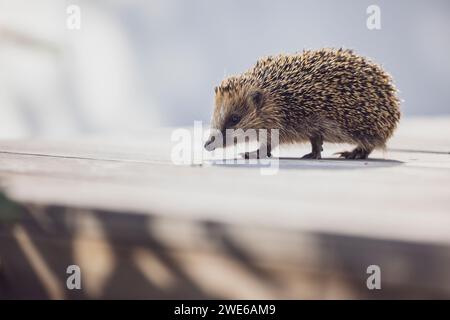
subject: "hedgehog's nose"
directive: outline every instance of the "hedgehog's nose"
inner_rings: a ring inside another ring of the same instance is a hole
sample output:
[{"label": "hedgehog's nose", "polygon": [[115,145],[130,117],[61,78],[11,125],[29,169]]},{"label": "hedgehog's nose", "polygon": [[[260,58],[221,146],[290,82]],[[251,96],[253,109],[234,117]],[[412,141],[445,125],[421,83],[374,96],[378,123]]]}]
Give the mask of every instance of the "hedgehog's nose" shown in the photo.
[{"label": "hedgehog's nose", "polygon": [[204,146],[204,148],[208,151],[212,151],[216,148],[215,147],[213,143],[215,139],[214,135],[213,137],[212,135],[206,142]]}]

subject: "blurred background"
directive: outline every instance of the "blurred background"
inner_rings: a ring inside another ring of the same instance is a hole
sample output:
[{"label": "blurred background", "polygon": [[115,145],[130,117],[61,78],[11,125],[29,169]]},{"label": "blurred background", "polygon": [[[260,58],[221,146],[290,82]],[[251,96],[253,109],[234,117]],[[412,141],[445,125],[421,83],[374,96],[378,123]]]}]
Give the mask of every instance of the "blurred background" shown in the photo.
[{"label": "blurred background", "polygon": [[[333,1],[265,0],[261,1],[153,0],[38,0],[0,0],[0,138],[18,138],[31,137],[56,138],[90,134],[138,134],[156,126],[181,126],[192,125],[194,120],[209,121],[212,109],[213,89],[224,76],[242,72],[253,65],[258,57],[271,54],[296,52],[305,48],[338,47],[352,48],[382,64],[393,76],[404,100],[402,108],[405,116],[450,114],[450,2],[445,0],[422,1],[363,1],[359,0]],[[366,25],[367,6],[377,4],[381,10],[381,30],[369,30]],[[80,30],[67,28],[67,20],[72,15],[66,11],[71,4],[80,7]]]}]

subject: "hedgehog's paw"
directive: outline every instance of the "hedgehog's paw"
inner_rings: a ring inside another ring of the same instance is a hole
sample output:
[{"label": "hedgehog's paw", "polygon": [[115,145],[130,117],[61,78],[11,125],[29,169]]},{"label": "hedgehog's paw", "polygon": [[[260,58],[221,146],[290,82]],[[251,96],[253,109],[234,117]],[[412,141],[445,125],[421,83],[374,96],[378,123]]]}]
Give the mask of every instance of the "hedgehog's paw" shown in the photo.
[{"label": "hedgehog's paw", "polygon": [[245,159],[259,159],[259,150],[257,150],[257,151],[241,153],[241,156]]},{"label": "hedgehog's paw", "polygon": [[351,151],[346,151],[334,153],[338,155],[339,155],[340,158],[351,159],[356,159],[354,160],[361,159],[367,159],[370,152],[361,148],[358,147]]},{"label": "hedgehog's paw", "polygon": [[256,150],[256,151],[241,153],[240,155],[245,159],[253,159],[270,158],[271,156],[271,154],[270,153],[266,155],[262,155],[260,154],[260,150]]},{"label": "hedgehog's paw", "polygon": [[309,153],[301,157],[301,159],[321,159],[321,153],[319,152],[312,152],[310,153]]},{"label": "hedgehog's paw", "polygon": [[334,155],[338,155],[340,157],[338,158],[343,158],[348,159],[349,155],[350,157],[351,152],[349,151],[344,151],[340,152],[335,152]]}]

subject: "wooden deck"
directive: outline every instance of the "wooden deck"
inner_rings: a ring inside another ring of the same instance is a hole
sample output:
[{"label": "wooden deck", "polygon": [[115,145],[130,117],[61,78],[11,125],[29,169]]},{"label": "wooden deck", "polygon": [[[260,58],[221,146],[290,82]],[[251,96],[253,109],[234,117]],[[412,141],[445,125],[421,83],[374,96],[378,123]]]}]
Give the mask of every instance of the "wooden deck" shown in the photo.
[{"label": "wooden deck", "polygon": [[[366,161],[348,161],[333,159],[332,152],[348,149],[344,146],[325,145],[325,160],[313,161],[295,159],[308,151],[308,146],[294,146],[280,150],[279,171],[273,175],[261,175],[260,165],[225,165],[213,159],[205,159],[201,165],[174,166],[170,158],[172,146],[170,129],[155,130],[138,138],[94,138],[65,141],[0,141],[0,182],[9,198],[19,207],[0,214],[0,298],[365,298],[450,298],[450,117],[405,119],[385,152],[377,151]],[[80,265],[82,274],[82,290],[66,289],[66,267],[73,264]],[[381,268],[382,290],[368,290],[366,267],[377,264]]]}]

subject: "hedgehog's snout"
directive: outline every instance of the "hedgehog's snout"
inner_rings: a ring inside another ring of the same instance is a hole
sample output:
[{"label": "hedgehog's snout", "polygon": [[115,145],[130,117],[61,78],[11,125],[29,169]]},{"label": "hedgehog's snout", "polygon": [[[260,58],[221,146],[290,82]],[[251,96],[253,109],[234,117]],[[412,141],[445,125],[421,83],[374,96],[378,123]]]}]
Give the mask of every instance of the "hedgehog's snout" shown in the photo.
[{"label": "hedgehog's snout", "polygon": [[214,146],[215,136],[210,136],[206,142],[204,146],[204,147],[207,151],[211,151],[215,150],[215,144]]}]

